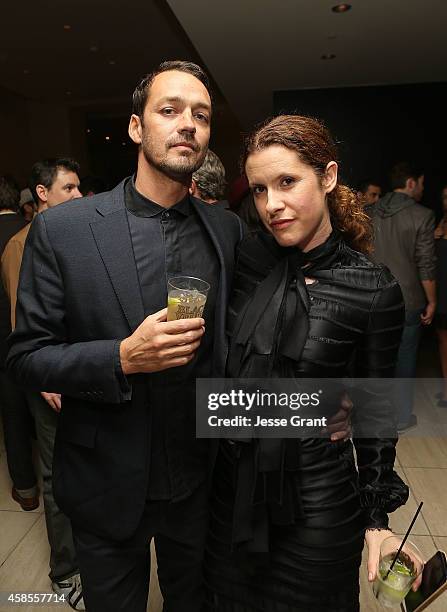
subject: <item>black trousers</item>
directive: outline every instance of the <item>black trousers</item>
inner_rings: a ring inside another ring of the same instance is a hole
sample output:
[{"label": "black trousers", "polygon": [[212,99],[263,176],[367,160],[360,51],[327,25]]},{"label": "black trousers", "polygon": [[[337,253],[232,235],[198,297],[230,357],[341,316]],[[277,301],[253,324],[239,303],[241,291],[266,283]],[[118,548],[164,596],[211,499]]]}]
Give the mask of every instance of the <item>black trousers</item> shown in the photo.
[{"label": "black trousers", "polygon": [[[201,612],[204,600],[204,589],[202,567],[208,520],[208,489],[204,483],[186,500],[175,503],[164,501],[148,502],[144,514],[135,534],[126,542],[115,542],[82,530],[81,526],[73,524],[73,536],[82,580],[84,599],[88,612],[146,612],[150,577],[150,541],[154,537],[157,556],[159,585],[164,599],[163,612]],[[119,508],[110,510],[119,512]]]},{"label": "black trousers", "polygon": [[43,495],[48,541],[50,545],[50,580],[57,582],[63,581],[78,573],[78,568],[72,535],[71,523],[67,516],[60,510],[54,499],[52,481],[52,468],[54,444],[59,415],[53,410],[37,391],[27,391],[26,396],[29,409],[34,418],[35,428],[39,450]]},{"label": "black trousers", "polygon": [[30,411],[25,392],[21,386],[17,383],[7,371],[0,367],[0,401],[4,432],[6,454],[9,474],[14,486],[20,491],[31,489],[37,486],[37,480],[33,460],[33,447],[32,443],[33,433],[33,418]]}]

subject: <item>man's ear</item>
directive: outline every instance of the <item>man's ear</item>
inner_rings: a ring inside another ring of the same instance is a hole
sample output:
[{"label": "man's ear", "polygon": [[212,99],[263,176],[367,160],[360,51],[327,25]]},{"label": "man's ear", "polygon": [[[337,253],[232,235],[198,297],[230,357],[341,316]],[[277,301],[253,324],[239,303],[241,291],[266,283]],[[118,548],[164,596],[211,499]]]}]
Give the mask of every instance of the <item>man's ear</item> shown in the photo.
[{"label": "man's ear", "polygon": [[40,184],[38,184],[35,189],[38,197],[42,202],[47,203],[48,199],[48,190],[44,185]]},{"label": "man's ear", "polygon": [[334,190],[337,184],[338,172],[338,164],[334,161],[332,161],[327,164],[325,172],[323,179],[323,187],[325,194],[327,194]]},{"label": "man's ear", "polygon": [[414,191],[416,185],[416,181],[411,177],[407,179],[405,185],[405,190],[411,193]]},{"label": "man's ear", "polygon": [[189,188],[189,192],[192,196],[197,197],[199,197],[199,192],[198,190],[196,181],[193,179],[191,180],[191,184]]},{"label": "man's ear", "polygon": [[129,122],[128,133],[132,141],[136,144],[140,145],[142,142],[142,126],[140,117],[134,114],[132,114]]}]

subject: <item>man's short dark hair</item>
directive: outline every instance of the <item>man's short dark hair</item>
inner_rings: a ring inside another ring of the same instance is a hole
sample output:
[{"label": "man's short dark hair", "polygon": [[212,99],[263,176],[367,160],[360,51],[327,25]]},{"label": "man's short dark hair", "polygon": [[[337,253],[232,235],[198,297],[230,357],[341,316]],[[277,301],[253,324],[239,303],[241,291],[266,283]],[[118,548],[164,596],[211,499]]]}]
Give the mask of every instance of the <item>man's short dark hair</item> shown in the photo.
[{"label": "man's short dark hair", "polygon": [[409,162],[403,161],[405,162],[400,162],[394,165],[390,173],[390,186],[392,190],[401,188],[405,188],[407,179],[412,179],[416,181],[422,176],[424,175],[424,171],[419,167]]},{"label": "man's short dark hair", "polygon": [[79,175],[80,165],[74,160],[67,157],[62,157],[60,158],[50,158],[39,161],[34,164],[32,168],[31,175],[29,183],[29,187],[33,196],[35,203],[38,204],[39,200],[36,190],[37,185],[44,185],[47,189],[51,188],[56,178],[59,169],[62,168],[75,173]]},{"label": "man's short dark hair", "polygon": [[200,193],[200,197],[205,200],[223,200],[226,186],[225,169],[219,157],[209,149],[201,167],[194,173],[192,177],[195,182]]},{"label": "man's short dark hair", "polygon": [[172,71],[178,71],[190,74],[203,83],[207,90],[212,101],[212,94],[208,76],[202,68],[193,62],[178,60],[168,61],[163,62],[150,73],[143,77],[133,92],[132,101],[132,113],[138,116],[142,119],[147,101],[149,90],[155,77],[163,72]]},{"label": "man's short dark hair", "polygon": [[364,179],[358,183],[357,190],[363,194],[366,194],[367,191],[369,186],[372,185],[376,186],[381,187],[381,183],[373,178],[367,178],[365,179]]},{"label": "man's short dark hair", "polygon": [[11,210],[17,212],[19,208],[20,193],[13,181],[9,180],[6,176],[0,176],[0,210]]}]

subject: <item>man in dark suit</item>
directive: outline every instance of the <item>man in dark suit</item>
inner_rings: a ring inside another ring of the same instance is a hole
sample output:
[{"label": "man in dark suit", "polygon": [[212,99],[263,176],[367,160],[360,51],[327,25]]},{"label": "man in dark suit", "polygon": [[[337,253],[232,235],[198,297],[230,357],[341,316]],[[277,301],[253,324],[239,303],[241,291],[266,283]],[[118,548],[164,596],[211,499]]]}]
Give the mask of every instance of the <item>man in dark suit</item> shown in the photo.
[{"label": "man in dark suit", "polygon": [[[37,480],[32,459],[32,419],[23,392],[18,384],[12,380],[5,368],[7,349],[6,339],[11,332],[11,325],[9,300],[0,275],[0,406],[3,424],[8,470],[13,483],[12,494],[24,510],[34,510],[39,504]],[[26,222],[19,212],[20,193],[11,180],[2,176],[0,180],[0,259],[10,238],[25,226]]]},{"label": "man in dark suit", "polygon": [[[32,415],[39,453],[42,482],[42,490],[48,539],[50,545],[49,574],[53,591],[66,599],[75,610],[86,610],[83,603],[79,572],[74,546],[70,521],[59,508],[54,499],[52,479],[52,469],[54,445],[61,404],[59,394],[23,387],[19,379],[19,386],[27,412]],[[36,204],[36,215],[67,201],[73,202],[82,195],[79,190],[79,164],[73,159],[62,157],[37,161],[33,165],[29,182]],[[14,330],[17,293],[24,247],[32,224],[28,224],[10,239],[1,258],[3,282],[9,299],[11,310],[11,325]],[[25,458],[27,449],[31,462],[32,453],[18,437],[18,415],[20,411],[15,404],[11,410],[5,431],[5,436],[16,440],[15,449],[15,456]],[[32,509],[29,499],[23,497],[23,493],[13,488],[12,496],[25,509]],[[39,506],[37,497],[35,507]]]},{"label": "man in dark suit", "polygon": [[[83,585],[85,604],[89,612],[142,612],[146,610],[150,570],[149,542],[155,537],[160,584],[167,612],[199,612],[203,601],[201,565],[207,521],[207,479],[210,461],[208,441],[195,440],[195,377],[223,376],[225,357],[225,310],[233,269],[235,248],[243,233],[239,218],[218,207],[211,207],[188,195],[192,173],[201,165],[207,150],[212,109],[207,77],[199,67],[187,62],[165,62],[141,81],[134,93],[129,135],[139,147],[137,173],[109,192],[80,200],[76,207],[63,204],[36,217],[30,232],[23,259],[17,309],[17,326],[10,343],[8,366],[26,384],[62,393],[62,405],[54,453],[53,482],[55,497],[62,510],[71,518]],[[177,275],[199,276],[211,285],[203,318],[166,322],[166,279]]]}]

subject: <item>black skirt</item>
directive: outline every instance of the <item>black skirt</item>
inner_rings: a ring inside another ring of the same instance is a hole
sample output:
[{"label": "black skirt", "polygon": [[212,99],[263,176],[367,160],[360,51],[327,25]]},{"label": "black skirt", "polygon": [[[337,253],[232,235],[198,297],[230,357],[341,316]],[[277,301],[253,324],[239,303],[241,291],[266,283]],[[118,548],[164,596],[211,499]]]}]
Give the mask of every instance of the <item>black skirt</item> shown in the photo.
[{"label": "black skirt", "polygon": [[364,539],[365,521],[360,504],[351,443],[335,443],[322,439],[301,441],[301,467],[296,476],[305,515],[292,526],[283,527],[276,525],[270,525],[270,551],[268,564],[258,567],[246,559],[242,562],[234,552],[232,544],[233,512],[237,459],[229,443],[222,441],[216,468],[205,567],[207,587],[207,610],[215,612],[357,612],[359,608],[359,571]]}]

